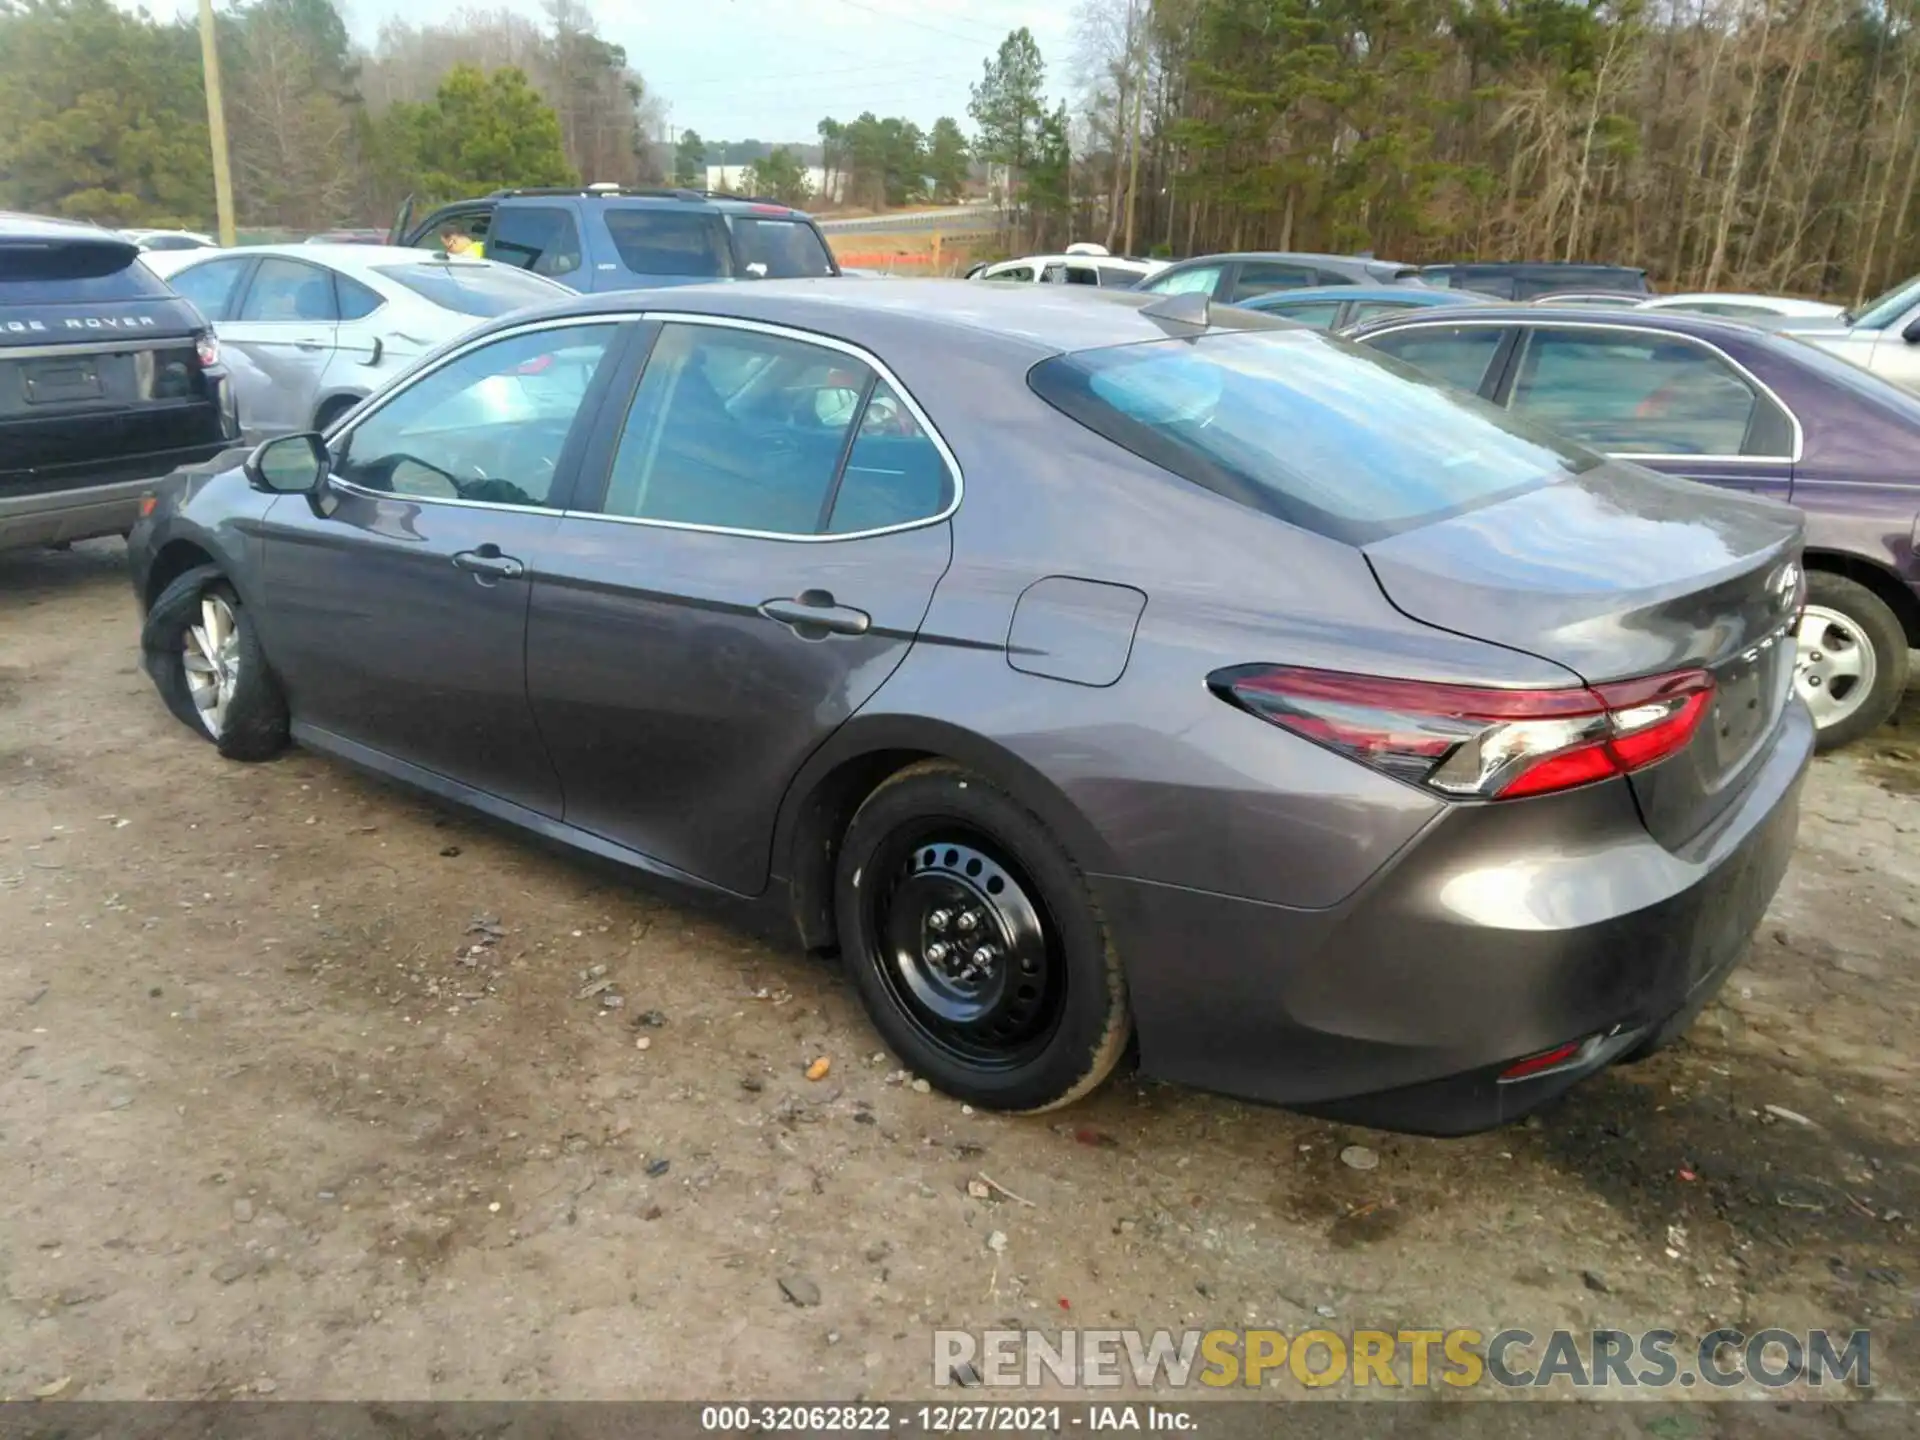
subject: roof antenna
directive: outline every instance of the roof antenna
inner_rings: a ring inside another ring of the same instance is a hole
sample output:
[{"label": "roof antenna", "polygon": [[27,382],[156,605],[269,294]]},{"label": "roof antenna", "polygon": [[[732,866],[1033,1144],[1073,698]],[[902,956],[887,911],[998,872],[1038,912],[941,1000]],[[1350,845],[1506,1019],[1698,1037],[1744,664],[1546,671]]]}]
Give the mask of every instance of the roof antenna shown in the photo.
[{"label": "roof antenna", "polygon": [[1205,328],[1210,325],[1210,302],[1205,291],[1188,291],[1167,295],[1142,308],[1139,313],[1147,317]]}]

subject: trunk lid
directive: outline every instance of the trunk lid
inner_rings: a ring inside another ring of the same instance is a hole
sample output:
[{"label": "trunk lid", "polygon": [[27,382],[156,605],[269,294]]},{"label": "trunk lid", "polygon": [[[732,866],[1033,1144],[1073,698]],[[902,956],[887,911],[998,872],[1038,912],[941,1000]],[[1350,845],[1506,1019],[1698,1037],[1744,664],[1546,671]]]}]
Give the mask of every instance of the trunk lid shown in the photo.
[{"label": "trunk lid", "polygon": [[108,232],[51,224],[0,236],[0,487],[9,493],[36,492],[98,482],[118,462],[218,441],[223,434],[219,397],[202,367],[196,340],[208,327],[196,311],[142,265],[134,244]]},{"label": "trunk lid", "polygon": [[1670,848],[1686,844],[1721,812],[1762,757],[1790,700],[1794,654],[1790,627],[1800,590],[1801,516],[1788,506],[1654,474],[1637,466],[1610,462],[1565,480],[1363,547],[1381,587],[1397,609],[1422,622],[1556,661],[1591,684],[1697,668],[1713,674],[1716,691],[1707,718],[1686,750],[1628,780],[1650,831]]}]

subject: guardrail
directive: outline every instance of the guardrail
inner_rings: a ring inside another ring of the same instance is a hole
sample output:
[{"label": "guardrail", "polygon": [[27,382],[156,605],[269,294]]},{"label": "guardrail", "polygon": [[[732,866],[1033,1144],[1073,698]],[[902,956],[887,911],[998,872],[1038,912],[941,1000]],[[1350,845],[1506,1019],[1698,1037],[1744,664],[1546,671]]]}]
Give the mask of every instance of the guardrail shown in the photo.
[{"label": "guardrail", "polygon": [[937,232],[943,234],[973,234],[998,230],[1003,224],[1002,211],[988,203],[895,214],[853,218],[817,218],[821,230],[827,234],[868,232],[874,233]]}]

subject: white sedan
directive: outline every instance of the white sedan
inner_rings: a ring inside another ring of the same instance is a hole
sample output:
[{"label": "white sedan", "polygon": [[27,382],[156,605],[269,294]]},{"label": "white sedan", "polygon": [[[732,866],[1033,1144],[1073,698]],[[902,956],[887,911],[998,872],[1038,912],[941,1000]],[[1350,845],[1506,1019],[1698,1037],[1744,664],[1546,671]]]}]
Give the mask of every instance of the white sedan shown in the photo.
[{"label": "white sedan", "polygon": [[494,316],[568,297],[574,292],[552,280],[493,261],[449,257],[417,249],[351,244],[298,244],[228,250],[147,252],[141,259],[210,320],[232,378],[242,427],[248,441],[330,427],[347,410],[415,359]]},{"label": "white sedan", "polygon": [[1112,255],[1103,247],[1088,243],[1070,245],[1064,253],[1029,256],[973,267],[965,278],[1004,282],[1081,284],[1123,289],[1133,288],[1139,281],[1166,268],[1170,262]]},{"label": "white sedan", "polygon": [[1789,318],[1804,319],[1822,319],[1838,317],[1844,310],[1839,305],[1790,297],[1740,293],[1698,293],[1660,296],[1640,302],[1636,308],[1647,310],[1669,310],[1739,319]]}]

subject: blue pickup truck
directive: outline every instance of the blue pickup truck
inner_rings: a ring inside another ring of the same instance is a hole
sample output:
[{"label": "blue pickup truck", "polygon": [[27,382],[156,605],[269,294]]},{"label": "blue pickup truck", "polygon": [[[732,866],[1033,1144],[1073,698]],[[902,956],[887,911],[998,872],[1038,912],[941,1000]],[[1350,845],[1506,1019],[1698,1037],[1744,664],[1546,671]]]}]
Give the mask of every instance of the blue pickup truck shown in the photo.
[{"label": "blue pickup truck", "polygon": [[639,189],[595,184],[583,187],[501,190],[479,199],[439,206],[416,223],[410,196],[389,235],[389,243],[424,248],[461,248],[464,240],[480,246],[485,258],[525,268],[585,293],[683,284],[722,279],[791,278],[841,274],[831,250],[810,215],[768,200],[677,188]]}]

